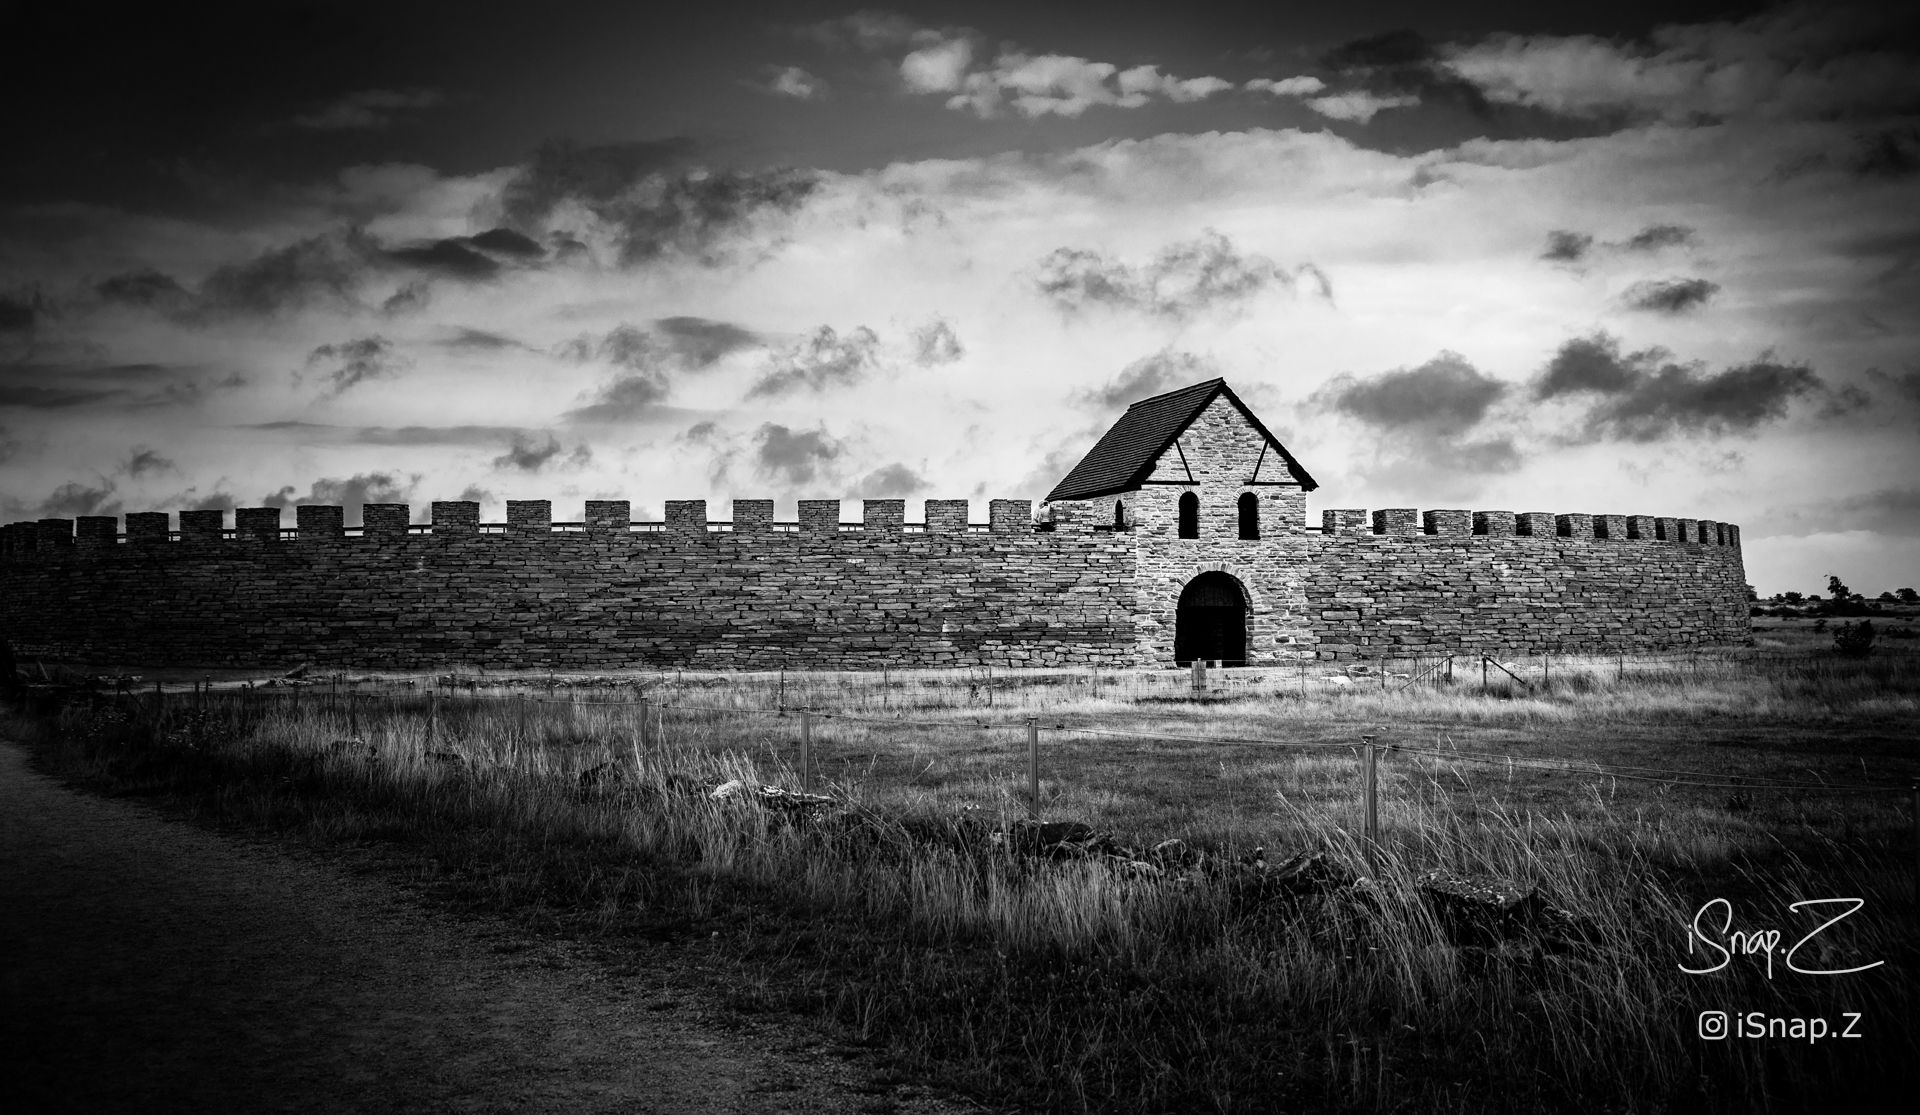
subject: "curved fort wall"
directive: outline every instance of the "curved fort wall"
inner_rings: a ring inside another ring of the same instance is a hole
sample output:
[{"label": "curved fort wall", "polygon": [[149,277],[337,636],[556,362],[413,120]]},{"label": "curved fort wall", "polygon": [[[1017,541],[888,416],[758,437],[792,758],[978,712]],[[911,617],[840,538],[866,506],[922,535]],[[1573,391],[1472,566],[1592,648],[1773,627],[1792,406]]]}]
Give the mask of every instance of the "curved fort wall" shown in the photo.
[{"label": "curved fort wall", "polygon": [[1449,511],[1325,511],[1319,531],[1301,522],[1299,492],[1265,490],[1274,512],[1257,540],[1239,540],[1230,521],[1207,522],[1199,539],[1178,539],[1143,502],[1137,523],[1119,531],[1082,519],[1033,526],[1028,501],[992,500],[989,524],[969,524],[967,501],[927,501],[923,524],[905,523],[903,500],[866,500],[863,523],[841,524],[839,500],[801,501],[799,523],[774,523],[771,501],[735,501],[731,523],[708,523],[704,501],[668,502],[666,523],[632,524],[625,501],[589,501],[584,523],[552,524],[546,501],[512,501],[504,527],[481,527],[476,503],[433,503],[432,524],[411,525],[406,505],[366,505],[363,529],[343,530],[340,507],[297,507],[297,527],[283,530],[279,509],[239,509],[232,529],[217,511],[182,512],[177,533],[164,513],[100,517],[15,524],[0,528],[0,626],[20,657],[79,662],[248,666],[306,662],[405,667],[469,664],[491,668],[774,667],[1169,665],[1179,589],[1201,571],[1217,569],[1239,578],[1248,596],[1248,655],[1255,662],[1412,655],[1450,650],[1523,652],[1660,648],[1750,643],[1738,527],[1709,521],[1631,516]]}]

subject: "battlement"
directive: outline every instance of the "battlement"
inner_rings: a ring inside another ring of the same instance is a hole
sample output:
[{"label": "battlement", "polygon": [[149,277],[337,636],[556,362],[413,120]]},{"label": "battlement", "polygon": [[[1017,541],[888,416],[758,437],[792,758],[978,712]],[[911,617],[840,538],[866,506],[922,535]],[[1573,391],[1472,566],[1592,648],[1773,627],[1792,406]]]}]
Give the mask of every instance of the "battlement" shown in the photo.
[{"label": "battlement", "polygon": [[1319,533],[1331,537],[1429,536],[1464,538],[1510,538],[1594,542],[1662,542],[1740,548],[1740,529],[1737,525],[1713,520],[1658,516],[1579,513],[1515,512],[1500,510],[1427,510],[1398,508],[1369,511],[1365,509],[1331,509],[1323,511]]},{"label": "battlement", "polygon": [[296,505],[294,526],[285,525],[280,507],[237,508],[231,528],[220,510],[178,511],[179,529],[172,529],[168,512],[141,512],[126,514],[124,532],[115,516],[88,516],[16,522],[0,527],[0,557],[101,549],[118,545],[331,542],[353,539],[391,540],[414,536],[507,535],[521,537],[550,534],[699,536],[709,534],[891,537],[909,535],[1012,535],[1036,533],[1030,500],[995,499],[988,502],[988,522],[972,523],[970,500],[925,500],[921,521],[907,522],[905,500],[863,500],[860,522],[841,522],[841,499],[800,500],[796,521],[775,520],[773,500],[732,500],[732,519],[711,520],[706,500],[666,501],[663,521],[633,521],[630,500],[589,500],[580,521],[553,521],[550,500],[510,500],[505,522],[481,523],[477,501],[434,501],[427,522],[414,522],[409,504],[365,504],[360,527],[346,528],[342,506]]}]

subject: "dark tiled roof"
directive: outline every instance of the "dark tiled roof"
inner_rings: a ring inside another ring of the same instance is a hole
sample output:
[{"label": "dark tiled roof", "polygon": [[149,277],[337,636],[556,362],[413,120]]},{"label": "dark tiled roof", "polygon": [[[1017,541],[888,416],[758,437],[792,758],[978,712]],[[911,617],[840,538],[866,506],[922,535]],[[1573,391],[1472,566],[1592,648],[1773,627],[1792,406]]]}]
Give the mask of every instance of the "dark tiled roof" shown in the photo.
[{"label": "dark tiled roof", "polygon": [[1160,456],[1217,396],[1223,394],[1282,457],[1294,477],[1310,492],[1318,485],[1279,442],[1233,393],[1223,379],[1218,378],[1135,402],[1045,499],[1049,501],[1089,499],[1139,488]]}]

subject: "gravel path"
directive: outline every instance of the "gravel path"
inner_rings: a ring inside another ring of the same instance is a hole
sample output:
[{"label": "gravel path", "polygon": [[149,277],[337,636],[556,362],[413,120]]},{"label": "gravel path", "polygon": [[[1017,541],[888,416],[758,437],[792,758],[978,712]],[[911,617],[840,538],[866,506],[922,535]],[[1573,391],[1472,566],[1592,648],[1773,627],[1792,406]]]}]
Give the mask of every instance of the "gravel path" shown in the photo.
[{"label": "gravel path", "polygon": [[725,1031],[704,1020],[697,998],[663,978],[617,976],[558,942],[530,941],[499,921],[458,919],[425,908],[405,890],[318,856],[237,840],[165,819],[144,805],[74,793],[28,767],[21,747],[0,742],[0,1109],[9,1112],[604,1112],[958,1111],[917,1089],[872,1087],[869,1069],[835,1056],[819,1035],[773,1025]]}]

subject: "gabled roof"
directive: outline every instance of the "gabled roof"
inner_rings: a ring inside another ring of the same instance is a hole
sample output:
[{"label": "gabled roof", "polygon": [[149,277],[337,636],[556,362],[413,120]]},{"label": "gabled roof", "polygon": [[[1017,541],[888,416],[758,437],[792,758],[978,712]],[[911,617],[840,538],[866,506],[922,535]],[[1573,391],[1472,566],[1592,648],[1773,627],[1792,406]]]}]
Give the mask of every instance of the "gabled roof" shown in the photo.
[{"label": "gabled roof", "polygon": [[1139,488],[1152,471],[1161,454],[1174,443],[1215,398],[1223,394],[1280,456],[1306,491],[1315,490],[1317,483],[1222,380],[1218,378],[1135,402],[1053,490],[1046,501],[1090,499]]}]

